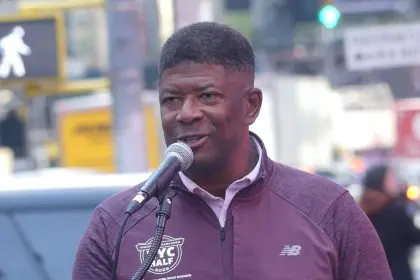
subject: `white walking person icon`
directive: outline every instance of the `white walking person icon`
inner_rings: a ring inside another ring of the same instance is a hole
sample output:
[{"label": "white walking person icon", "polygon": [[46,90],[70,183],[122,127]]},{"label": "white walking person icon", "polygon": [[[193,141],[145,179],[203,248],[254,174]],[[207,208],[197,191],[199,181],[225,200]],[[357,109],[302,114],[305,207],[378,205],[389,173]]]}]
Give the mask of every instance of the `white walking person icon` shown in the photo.
[{"label": "white walking person icon", "polygon": [[0,78],[8,78],[12,70],[15,76],[19,77],[23,77],[26,73],[25,66],[23,62],[22,55],[31,55],[31,48],[22,40],[25,34],[25,30],[20,26],[15,26],[9,34],[5,36],[0,39],[0,49],[2,57],[0,64]]}]

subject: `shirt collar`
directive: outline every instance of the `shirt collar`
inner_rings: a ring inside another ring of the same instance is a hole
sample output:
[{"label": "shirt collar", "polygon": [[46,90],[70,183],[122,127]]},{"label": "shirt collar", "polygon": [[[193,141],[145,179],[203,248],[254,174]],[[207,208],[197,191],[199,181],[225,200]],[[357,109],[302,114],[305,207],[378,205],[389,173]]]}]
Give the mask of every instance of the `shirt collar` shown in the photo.
[{"label": "shirt collar", "polygon": [[[240,189],[243,189],[247,187],[253,183],[257,178],[260,171],[261,167],[263,152],[262,148],[258,140],[252,136],[251,137],[251,138],[254,142],[256,146],[258,154],[258,159],[257,163],[254,167],[253,170],[242,178],[232,183],[231,186],[240,186]],[[179,172],[179,175],[182,182],[185,186],[190,192],[195,193],[194,190],[199,189],[202,191],[200,192],[205,192],[207,196],[212,194],[208,193],[189,178],[182,172]]]}]

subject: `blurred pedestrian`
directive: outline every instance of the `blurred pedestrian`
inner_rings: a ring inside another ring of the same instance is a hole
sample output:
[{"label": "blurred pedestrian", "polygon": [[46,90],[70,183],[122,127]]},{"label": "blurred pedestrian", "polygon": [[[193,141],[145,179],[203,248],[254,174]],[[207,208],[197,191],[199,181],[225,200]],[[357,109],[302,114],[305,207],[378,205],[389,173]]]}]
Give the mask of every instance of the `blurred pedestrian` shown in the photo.
[{"label": "blurred pedestrian", "polygon": [[361,206],[373,224],[383,244],[392,273],[395,280],[410,280],[414,279],[409,265],[410,253],[413,246],[420,243],[420,230],[415,226],[413,221],[406,209],[407,204],[407,200],[400,195],[402,190],[398,181],[395,171],[390,167],[384,164],[381,164],[370,167],[367,171],[363,179],[364,190],[361,199]]}]

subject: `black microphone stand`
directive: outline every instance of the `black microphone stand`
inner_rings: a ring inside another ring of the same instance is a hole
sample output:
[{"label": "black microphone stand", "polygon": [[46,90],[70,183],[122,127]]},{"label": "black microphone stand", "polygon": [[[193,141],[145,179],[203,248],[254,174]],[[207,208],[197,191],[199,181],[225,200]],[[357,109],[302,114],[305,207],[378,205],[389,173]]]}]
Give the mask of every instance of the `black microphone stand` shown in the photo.
[{"label": "black microphone stand", "polygon": [[131,280],[141,280],[145,275],[149,269],[155,259],[161,244],[163,237],[167,221],[170,217],[172,202],[172,197],[168,195],[168,191],[166,191],[164,195],[159,199],[159,208],[156,214],[157,218],[157,222],[153,239],[150,250],[149,250],[144,262],[142,264],[131,278]]}]

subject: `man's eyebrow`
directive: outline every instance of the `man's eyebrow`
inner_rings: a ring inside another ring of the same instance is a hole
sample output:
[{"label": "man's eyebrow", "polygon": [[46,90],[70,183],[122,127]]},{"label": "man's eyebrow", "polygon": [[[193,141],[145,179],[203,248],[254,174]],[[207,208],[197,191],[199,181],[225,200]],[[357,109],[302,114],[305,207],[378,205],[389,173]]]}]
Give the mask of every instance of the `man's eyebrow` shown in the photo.
[{"label": "man's eyebrow", "polygon": [[161,94],[166,93],[175,94],[179,94],[180,92],[180,91],[173,89],[164,88],[160,88],[159,91]]},{"label": "man's eyebrow", "polygon": [[198,86],[197,85],[194,89],[194,91],[198,91],[198,92],[206,90],[210,88],[212,88],[216,86],[212,83],[209,83],[204,85]]},{"label": "man's eyebrow", "polygon": [[[199,92],[207,90],[207,89],[215,87],[215,84],[213,83],[208,83],[208,84],[196,86],[193,89],[194,91]],[[160,88],[159,90],[160,94],[166,93],[173,94],[181,94],[182,92],[178,90],[174,89],[164,88]]]}]

